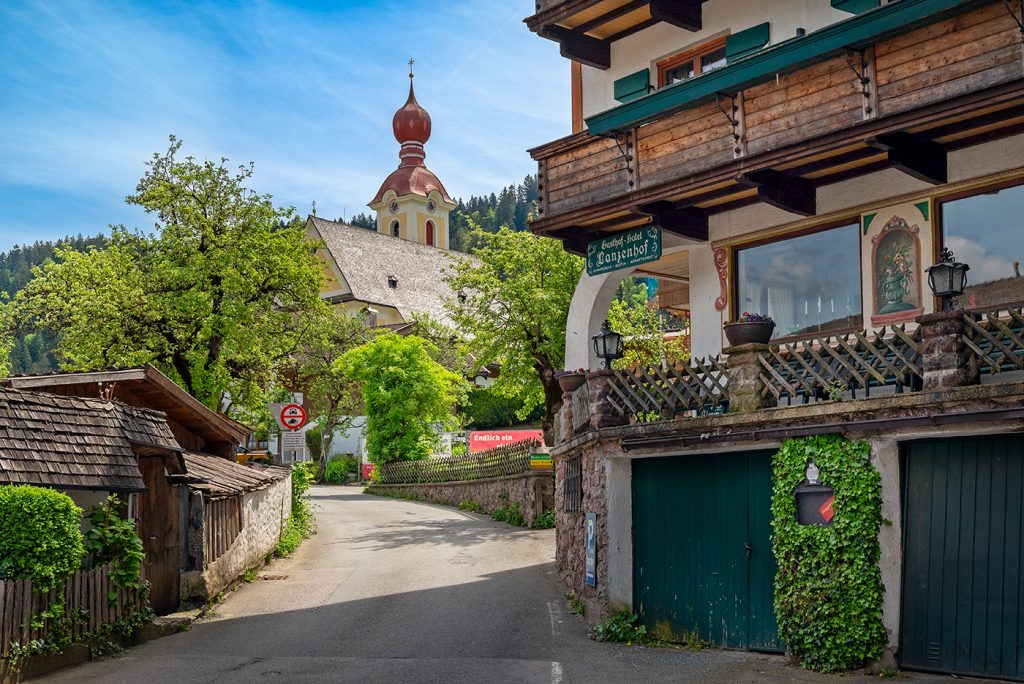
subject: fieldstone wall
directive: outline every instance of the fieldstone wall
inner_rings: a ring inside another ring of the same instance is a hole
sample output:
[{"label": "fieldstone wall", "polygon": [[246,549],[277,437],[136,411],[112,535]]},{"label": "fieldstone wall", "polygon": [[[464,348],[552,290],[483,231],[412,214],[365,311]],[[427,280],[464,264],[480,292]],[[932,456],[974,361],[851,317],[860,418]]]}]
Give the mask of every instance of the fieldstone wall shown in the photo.
[{"label": "fieldstone wall", "polygon": [[[242,495],[242,529],[230,547],[216,559],[202,563],[202,570],[197,569],[181,572],[181,600],[196,600],[205,601],[214,596],[251,568],[258,566],[275,547],[291,513],[291,475],[265,488]],[[202,499],[194,494],[190,523],[198,519],[199,525],[189,524],[189,555],[201,557],[204,544],[203,537],[207,532],[202,524],[202,508],[195,499]]]},{"label": "fieldstone wall", "polygon": [[537,516],[554,507],[554,488],[551,471],[535,471],[516,475],[441,483],[401,484],[371,484],[367,489],[368,493],[386,494],[398,492],[417,496],[431,502],[454,506],[467,499],[471,499],[478,504],[484,512],[490,513],[504,505],[502,494],[507,494],[509,502],[519,502],[520,510],[527,525],[531,525]]},{"label": "fieldstone wall", "polygon": [[[601,443],[592,442],[569,456],[569,460],[579,459],[581,473],[582,503],[578,511],[567,510],[567,499],[564,485],[569,462],[564,458],[557,459],[555,463],[558,486],[555,494],[556,516],[556,564],[560,582],[585,605],[585,618],[593,625],[604,620],[609,611],[608,590],[608,525],[606,489],[606,473]],[[588,511],[596,514],[596,586],[588,586],[585,581],[585,515]]]}]

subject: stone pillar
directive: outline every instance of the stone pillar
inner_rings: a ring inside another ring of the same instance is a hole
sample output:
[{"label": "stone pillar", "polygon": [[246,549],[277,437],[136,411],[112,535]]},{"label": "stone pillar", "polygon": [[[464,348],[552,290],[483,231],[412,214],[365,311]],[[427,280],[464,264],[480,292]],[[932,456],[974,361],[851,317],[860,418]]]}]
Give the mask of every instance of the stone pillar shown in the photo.
[{"label": "stone pillar", "polygon": [[596,429],[624,425],[628,423],[628,417],[620,414],[614,409],[608,401],[611,380],[614,376],[614,370],[597,370],[589,373],[587,377],[587,384],[589,397],[590,415],[590,425]]},{"label": "stone pillar", "polygon": [[962,310],[955,310],[919,316],[915,320],[921,326],[922,348],[923,384],[924,390],[932,390],[979,384],[980,378],[977,359],[964,342],[967,332],[966,317],[976,317],[973,313]]},{"label": "stone pillar", "polygon": [[575,435],[575,431],[573,427],[573,419],[572,396],[572,392],[564,392],[562,395],[562,404],[556,417],[556,444],[560,444],[571,440]]},{"label": "stone pillar", "polygon": [[776,398],[770,393],[764,395],[765,386],[760,376],[762,368],[760,361],[761,356],[768,353],[768,344],[751,343],[727,348],[723,350],[727,357],[729,397],[729,411],[734,413],[753,411],[776,406]]}]

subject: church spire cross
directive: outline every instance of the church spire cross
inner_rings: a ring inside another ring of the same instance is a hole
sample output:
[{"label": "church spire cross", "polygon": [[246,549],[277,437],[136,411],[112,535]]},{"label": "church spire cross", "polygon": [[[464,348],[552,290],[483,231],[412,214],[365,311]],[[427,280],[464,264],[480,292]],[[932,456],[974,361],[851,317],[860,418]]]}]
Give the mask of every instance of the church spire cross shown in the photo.
[{"label": "church spire cross", "polygon": [[408,62],[409,66],[409,76],[411,80],[414,76],[413,71],[413,66],[415,62],[415,61],[411,56]]}]

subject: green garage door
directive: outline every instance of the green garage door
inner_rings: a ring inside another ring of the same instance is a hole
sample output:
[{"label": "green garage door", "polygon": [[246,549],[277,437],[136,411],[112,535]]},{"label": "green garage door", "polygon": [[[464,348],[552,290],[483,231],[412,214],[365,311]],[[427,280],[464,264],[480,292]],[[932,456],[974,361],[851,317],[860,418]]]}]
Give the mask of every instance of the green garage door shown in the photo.
[{"label": "green garage door", "polygon": [[634,557],[634,609],[648,629],[658,634],[693,635],[729,648],[781,651],[773,605],[773,587],[776,568],[770,545],[770,501],[772,485],[771,452],[737,453],[636,460],[633,465]]},{"label": "green garage door", "polygon": [[906,445],[904,468],[904,562],[900,659],[903,667],[973,675],[1024,679],[1024,598],[1022,594],[1022,493],[1024,489],[1024,438],[1017,435],[922,442]]}]

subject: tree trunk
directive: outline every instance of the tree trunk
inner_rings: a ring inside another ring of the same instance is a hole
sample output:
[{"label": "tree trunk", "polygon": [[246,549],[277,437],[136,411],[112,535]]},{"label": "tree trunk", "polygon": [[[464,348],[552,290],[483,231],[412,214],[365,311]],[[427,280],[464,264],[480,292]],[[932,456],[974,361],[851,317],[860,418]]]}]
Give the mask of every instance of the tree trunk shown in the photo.
[{"label": "tree trunk", "polygon": [[562,406],[562,391],[560,385],[554,377],[554,371],[550,369],[544,369],[539,373],[544,391],[545,403],[545,410],[542,427],[543,427],[545,445],[554,447],[555,439],[554,422],[558,412]]}]

